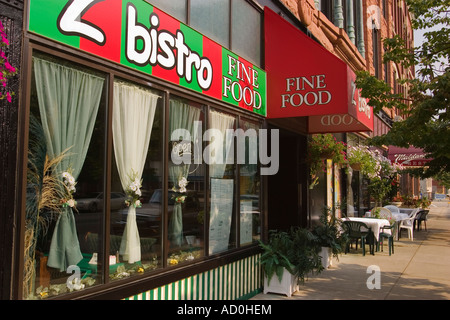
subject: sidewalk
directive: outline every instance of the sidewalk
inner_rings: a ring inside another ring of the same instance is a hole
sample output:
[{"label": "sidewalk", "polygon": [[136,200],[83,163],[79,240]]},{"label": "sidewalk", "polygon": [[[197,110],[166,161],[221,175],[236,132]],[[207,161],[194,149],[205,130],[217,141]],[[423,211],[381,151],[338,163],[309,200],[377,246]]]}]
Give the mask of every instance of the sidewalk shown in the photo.
[{"label": "sidewalk", "polygon": [[[402,238],[394,243],[395,253],[389,256],[387,243],[385,243],[384,252],[375,252],[374,256],[366,253],[366,256],[362,256],[362,251],[353,249],[349,253],[340,255],[338,260],[334,259],[331,267],[316,276],[310,276],[290,298],[279,294],[258,294],[250,300],[399,300],[450,300],[450,207],[447,201],[435,201],[432,205],[428,216],[427,227],[428,231],[425,231],[423,222],[421,231],[414,230],[414,241],[409,240],[405,229],[402,233]],[[367,282],[374,285],[374,272],[367,269],[371,266],[378,266],[380,271],[380,288],[368,289]]]}]

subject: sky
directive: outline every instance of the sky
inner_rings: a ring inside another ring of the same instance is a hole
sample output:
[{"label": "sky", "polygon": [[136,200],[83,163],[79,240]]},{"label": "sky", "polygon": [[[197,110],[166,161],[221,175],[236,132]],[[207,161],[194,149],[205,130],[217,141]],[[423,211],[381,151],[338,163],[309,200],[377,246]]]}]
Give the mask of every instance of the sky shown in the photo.
[{"label": "sky", "polygon": [[421,46],[424,40],[423,34],[429,31],[438,30],[441,28],[448,28],[449,26],[442,24],[438,24],[440,25],[437,25],[432,28],[426,29],[414,30],[414,47],[418,47]]}]

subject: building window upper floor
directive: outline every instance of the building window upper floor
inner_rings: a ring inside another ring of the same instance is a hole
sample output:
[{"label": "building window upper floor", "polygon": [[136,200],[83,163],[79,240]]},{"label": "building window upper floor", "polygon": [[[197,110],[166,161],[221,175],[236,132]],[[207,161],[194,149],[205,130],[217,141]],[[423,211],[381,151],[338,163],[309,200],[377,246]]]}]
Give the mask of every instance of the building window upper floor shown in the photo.
[{"label": "building window upper floor", "polygon": [[262,66],[262,55],[261,51],[262,43],[262,21],[263,12],[261,8],[251,0],[174,0],[170,1],[162,0],[149,0],[150,3],[161,9],[215,41],[259,66]]}]

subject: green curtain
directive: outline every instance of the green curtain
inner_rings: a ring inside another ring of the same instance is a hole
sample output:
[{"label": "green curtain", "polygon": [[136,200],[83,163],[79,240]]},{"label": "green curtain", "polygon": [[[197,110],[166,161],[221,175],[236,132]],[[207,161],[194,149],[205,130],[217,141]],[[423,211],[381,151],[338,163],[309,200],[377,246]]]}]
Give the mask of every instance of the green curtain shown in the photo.
[{"label": "green curtain", "polygon": [[[200,109],[189,105],[177,100],[170,100],[170,120],[169,129],[172,137],[172,132],[177,129],[186,129],[190,134],[190,140],[194,142],[197,138],[201,139],[201,137],[196,137],[196,131],[194,127],[194,121],[199,121],[201,111]],[[169,221],[169,239],[172,246],[181,246],[183,239],[183,232],[182,209],[181,203],[175,202],[172,214]],[[179,190],[179,181],[183,178],[188,179],[190,164],[184,164],[176,165],[169,161],[169,177],[173,187]],[[183,140],[188,140],[188,137],[182,137]]]},{"label": "green curtain", "polygon": [[[85,160],[96,119],[104,83],[104,79],[73,68],[38,58],[33,56],[37,92],[40,114],[49,157],[57,156],[69,148],[69,153],[60,164],[58,171],[62,172],[71,169],[72,175],[77,180]],[[51,242],[48,260],[48,266],[64,271],[71,265],[76,265],[82,258],[78,240],[74,215],[71,208],[67,207],[62,212],[57,221]]]}]

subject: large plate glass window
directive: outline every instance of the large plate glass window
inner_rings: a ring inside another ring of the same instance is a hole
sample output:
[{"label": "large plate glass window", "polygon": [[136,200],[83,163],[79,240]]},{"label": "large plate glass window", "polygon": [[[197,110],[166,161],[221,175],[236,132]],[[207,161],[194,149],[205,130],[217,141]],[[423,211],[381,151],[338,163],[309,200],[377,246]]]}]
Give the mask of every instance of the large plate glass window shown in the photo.
[{"label": "large plate glass window", "polygon": [[261,188],[260,169],[258,164],[259,144],[259,124],[242,119],[240,122],[240,127],[243,131],[243,136],[241,142],[243,144],[244,154],[241,161],[238,157],[240,177],[239,181],[241,186],[239,188],[240,192],[239,200],[240,212],[240,245],[248,245],[260,239],[261,229],[261,207],[260,200]]},{"label": "large plate glass window", "polygon": [[169,112],[169,150],[168,177],[169,189],[166,196],[168,207],[168,265],[173,266],[191,261],[204,255],[205,203],[205,166],[202,160],[202,137],[204,118],[203,108],[195,103],[179,98],[171,98]]},{"label": "large plate glass window", "polygon": [[92,247],[87,240],[89,234],[101,234],[103,217],[104,199],[102,192],[104,185],[103,173],[105,130],[105,77],[82,66],[60,59],[39,54],[35,54],[32,59],[32,86],[31,90],[26,201],[26,205],[23,295],[25,299],[40,299],[75,291],[101,283],[101,271],[97,269],[98,263],[96,255],[101,247],[101,242]]},{"label": "large plate glass window", "polygon": [[[110,264],[109,277],[114,280],[154,270],[161,266],[162,248],[162,229],[163,213],[162,196],[163,174],[163,112],[164,101],[162,93],[125,81],[118,80],[114,81],[112,124],[113,146],[111,188],[112,192],[111,201],[111,209]],[[113,195],[120,195],[117,199]]]},{"label": "large plate glass window", "polygon": [[235,117],[228,114],[213,110],[209,112],[209,129],[205,138],[209,143],[204,152],[205,159],[209,165],[210,187],[209,233],[209,254],[214,254],[236,247],[236,239],[235,200],[236,183],[234,153],[234,134],[236,126]]}]

